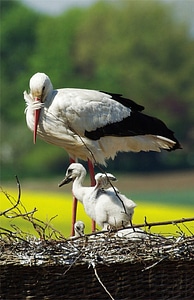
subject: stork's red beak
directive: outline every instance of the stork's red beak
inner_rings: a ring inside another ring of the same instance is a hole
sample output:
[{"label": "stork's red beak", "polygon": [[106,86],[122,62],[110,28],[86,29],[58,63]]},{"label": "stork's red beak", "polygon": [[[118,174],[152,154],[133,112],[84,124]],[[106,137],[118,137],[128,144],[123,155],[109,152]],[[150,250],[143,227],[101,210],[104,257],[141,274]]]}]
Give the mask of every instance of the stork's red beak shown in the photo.
[{"label": "stork's red beak", "polygon": [[[35,110],[35,114],[34,125],[34,129],[33,140],[34,144],[36,143],[37,129],[38,124],[39,120],[40,114],[41,109],[37,109],[39,110]],[[35,96],[35,101],[40,101],[40,98],[36,97]]]}]

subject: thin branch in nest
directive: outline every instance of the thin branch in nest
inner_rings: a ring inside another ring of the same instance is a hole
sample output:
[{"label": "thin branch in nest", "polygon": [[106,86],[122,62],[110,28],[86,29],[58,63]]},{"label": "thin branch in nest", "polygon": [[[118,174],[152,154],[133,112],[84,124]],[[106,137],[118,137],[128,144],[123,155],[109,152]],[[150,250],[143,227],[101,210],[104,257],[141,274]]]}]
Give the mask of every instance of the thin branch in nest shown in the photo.
[{"label": "thin branch in nest", "polygon": [[177,233],[181,233],[179,234],[184,235],[184,232],[183,231],[177,223],[173,224],[178,228],[179,232]]},{"label": "thin branch in nest", "polygon": [[143,269],[142,268],[142,272],[143,272],[150,269],[154,267],[164,260],[165,259],[168,257],[166,256],[162,258],[158,261],[154,263],[150,266],[146,267]]},{"label": "thin branch in nest", "polygon": [[[64,240],[65,238],[62,234],[62,233],[55,229],[54,228],[50,223],[56,216],[53,217],[46,223],[34,217],[34,213],[38,211],[35,207],[32,211],[28,212],[24,205],[22,204],[21,199],[21,187],[20,182],[18,177],[16,175],[16,179],[18,188],[18,194],[17,201],[7,193],[2,190],[5,195],[9,201],[12,205],[12,207],[2,212],[1,212],[0,216],[3,216],[10,219],[16,218],[20,217],[26,221],[30,222],[35,230],[38,234],[41,239],[50,239],[54,234],[56,238],[58,238],[58,236]],[[8,214],[8,212],[12,212],[12,215]]]},{"label": "thin branch in nest", "polygon": [[[125,229],[133,229],[143,227],[148,227],[150,228],[156,226],[169,225],[173,225],[175,224],[189,222],[194,221],[194,217],[192,218],[185,218],[174,220],[164,221],[158,222],[154,222],[148,223],[146,219],[146,223],[138,224],[136,224],[132,226],[126,226]],[[101,230],[103,231],[92,232],[94,233],[87,234],[84,236],[98,235],[103,233],[107,233],[109,231]],[[113,233],[124,229],[122,228],[116,228],[118,229],[114,229],[110,232]]]},{"label": "thin branch in nest", "polygon": [[[148,223],[146,219],[146,216],[145,218],[145,223],[136,225],[133,225],[134,228],[144,227],[148,227],[150,228],[154,226],[167,225],[175,225],[175,224],[187,222],[194,221],[194,217],[190,218],[185,218],[174,220],[164,221],[158,222],[154,222]],[[128,228],[132,228],[130,227],[125,227]]]},{"label": "thin branch in nest", "polygon": [[[7,213],[12,210],[16,208],[20,203],[21,193],[21,188],[18,177],[17,176],[16,174],[16,178],[18,189],[18,198],[16,203],[11,208],[7,209],[4,211],[0,213],[0,217],[1,215],[5,215],[6,217],[6,213]],[[10,196],[4,191],[2,189],[2,191],[6,196],[8,200],[12,203],[10,200]]]},{"label": "thin branch in nest", "polygon": [[67,272],[71,269],[73,265],[75,265],[77,260],[81,257],[82,253],[80,253],[71,264],[67,270],[61,274],[59,274],[63,276],[66,275]]},{"label": "thin branch in nest", "polygon": [[183,225],[188,231],[192,236],[193,234],[193,233],[183,222]]},{"label": "thin branch in nest", "polygon": [[18,199],[22,198],[21,197],[21,187],[18,176],[16,174],[15,178],[16,176],[16,180],[18,188]]},{"label": "thin branch in nest", "polygon": [[30,215],[31,215],[38,211],[35,207],[32,211],[24,213],[25,214],[21,213],[23,214],[16,214],[12,216],[8,216],[7,214],[4,214],[5,217],[11,219],[21,217],[25,218],[23,217]]},{"label": "thin branch in nest", "polygon": [[0,232],[1,235],[5,235],[6,237],[10,239],[10,238],[14,238],[14,239],[16,238],[24,242],[29,244],[30,243],[26,240],[15,234],[18,234],[18,232],[14,232],[5,228],[1,227],[0,226],[0,230],[4,230]]},{"label": "thin branch in nest", "polygon": [[[7,209],[4,211],[0,213],[0,216],[4,215],[7,218],[15,218],[22,217],[26,216],[30,214],[30,215],[37,211],[37,210],[35,207],[31,212],[27,212],[27,211],[21,201],[21,186],[18,178],[16,174],[16,178],[18,189],[18,197],[16,202],[15,205],[11,199],[11,196],[9,194],[2,190],[2,191],[9,201],[13,206],[11,208]],[[16,214],[14,211],[14,216],[7,215],[7,213],[14,210],[15,209],[17,209],[19,213],[20,214]],[[26,213],[22,213],[18,207],[20,204],[23,208],[25,212]],[[15,200],[13,197],[12,198]]]},{"label": "thin branch in nest", "polygon": [[97,272],[96,267],[94,262],[92,260],[91,264],[93,268],[95,275],[98,281],[105,291],[109,296],[112,300],[114,300],[114,299],[110,293],[107,289],[106,287],[101,280]]},{"label": "thin branch in nest", "polygon": [[18,239],[19,236],[23,239],[24,236],[29,236],[29,233],[28,233],[24,231],[16,225],[14,224],[10,224],[10,225],[15,231],[15,237],[17,237]]},{"label": "thin branch in nest", "polygon": [[51,236],[53,235],[57,238],[58,238],[57,234],[59,234],[59,237],[63,239],[63,240],[67,240],[66,239],[61,232],[53,227],[50,223],[53,219],[57,217],[59,215],[54,215],[56,216],[51,217],[47,223],[43,223],[47,226],[45,226],[45,231],[48,227],[48,230],[51,230],[51,232],[48,237],[49,238],[53,237]]}]

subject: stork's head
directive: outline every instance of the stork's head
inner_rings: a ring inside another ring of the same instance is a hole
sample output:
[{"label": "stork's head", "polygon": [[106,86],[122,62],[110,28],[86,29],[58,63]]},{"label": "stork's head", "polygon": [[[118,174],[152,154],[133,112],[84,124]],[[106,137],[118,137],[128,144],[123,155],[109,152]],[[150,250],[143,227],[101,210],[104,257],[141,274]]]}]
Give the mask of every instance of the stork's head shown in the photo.
[{"label": "stork's head", "polygon": [[44,102],[45,99],[49,92],[53,89],[52,84],[49,77],[44,73],[35,73],[31,78],[29,83],[30,91],[31,94],[34,100],[37,101]]},{"label": "stork's head", "polygon": [[[49,77],[44,73],[36,73],[31,77],[29,85],[30,87],[30,93],[34,101],[38,101],[42,103],[43,103],[48,95],[53,89],[53,87]],[[37,128],[39,120],[40,114],[40,110],[42,109],[37,109],[35,112],[34,131],[34,143],[36,143]]]},{"label": "stork's head", "polygon": [[75,236],[79,237],[84,236],[84,233],[85,225],[82,221],[78,221],[74,224]]},{"label": "stork's head", "polygon": [[113,175],[109,173],[98,173],[95,175],[95,179],[97,184],[97,188],[101,188],[105,189],[111,186],[111,181],[117,181],[116,177]]},{"label": "stork's head", "polygon": [[66,172],[66,175],[64,179],[59,183],[59,187],[63,186],[63,185],[75,180],[77,178],[81,178],[81,182],[85,177],[86,176],[86,172],[85,168],[81,165],[83,164],[77,163],[72,163],[68,168]]}]

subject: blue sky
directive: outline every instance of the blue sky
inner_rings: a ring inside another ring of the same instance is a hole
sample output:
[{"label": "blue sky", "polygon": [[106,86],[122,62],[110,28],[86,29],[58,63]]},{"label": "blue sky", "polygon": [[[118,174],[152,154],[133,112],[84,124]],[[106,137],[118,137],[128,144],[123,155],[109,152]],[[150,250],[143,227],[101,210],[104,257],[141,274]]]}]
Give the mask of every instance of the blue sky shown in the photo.
[{"label": "blue sky", "polygon": [[51,15],[55,15],[59,14],[63,11],[64,11],[72,7],[84,6],[88,6],[97,1],[98,0],[21,0],[21,2],[22,2],[34,9]]}]

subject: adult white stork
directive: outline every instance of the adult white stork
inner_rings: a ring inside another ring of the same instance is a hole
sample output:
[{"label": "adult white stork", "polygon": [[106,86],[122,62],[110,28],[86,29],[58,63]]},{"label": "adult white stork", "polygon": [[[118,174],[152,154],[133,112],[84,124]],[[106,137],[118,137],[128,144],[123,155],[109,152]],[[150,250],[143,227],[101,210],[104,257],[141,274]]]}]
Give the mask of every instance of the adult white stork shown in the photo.
[{"label": "adult white stork", "polygon": [[[30,93],[24,92],[24,97],[27,106],[25,111],[27,124],[30,130],[34,132],[34,144],[36,141],[36,134],[47,142],[64,148],[69,154],[72,162],[78,158],[89,161],[89,168],[91,176],[92,185],[95,185],[94,176],[93,163],[98,163],[105,165],[106,158],[114,158],[118,151],[132,151],[136,152],[143,151],[160,151],[162,148],[170,151],[181,147],[171,130],[160,120],[142,113],[144,107],[135,103],[134,101],[124,98],[119,94],[115,94],[85,89],[64,88],[54,90],[51,81],[47,75],[43,73],[35,73],[30,80]],[[76,199],[74,203],[73,220],[75,224],[76,206]],[[74,231],[72,224],[72,232]]]},{"label": "adult white stork", "polygon": [[119,196],[115,193],[113,189],[99,189],[98,184],[93,187],[84,187],[83,184],[86,175],[86,171],[82,164],[78,163],[72,163],[69,167],[66,172],[66,176],[59,185],[59,187],[72,181],[73,181],[72,190],[74,195],[83,205],[86,213],[94,220],[104,229],[102,230],[107,230],[110,225],[117,228],[119,227],[128,225],[131,222],[134,211],[136,204],[125,196],[119,193]]}]

